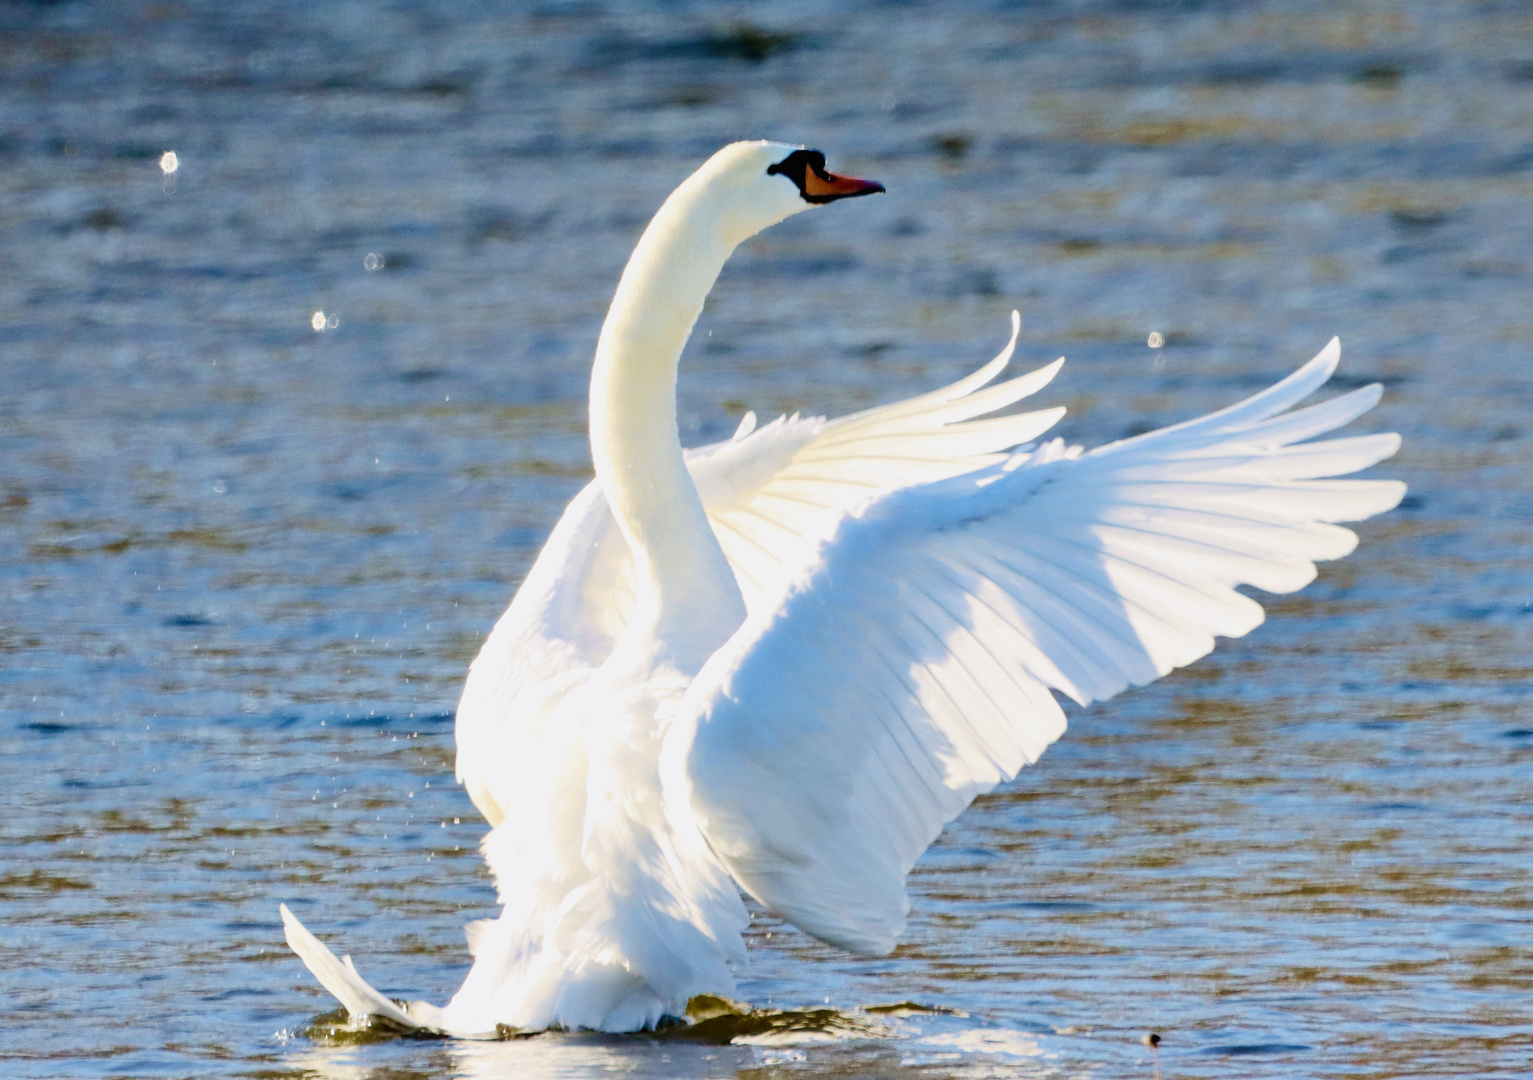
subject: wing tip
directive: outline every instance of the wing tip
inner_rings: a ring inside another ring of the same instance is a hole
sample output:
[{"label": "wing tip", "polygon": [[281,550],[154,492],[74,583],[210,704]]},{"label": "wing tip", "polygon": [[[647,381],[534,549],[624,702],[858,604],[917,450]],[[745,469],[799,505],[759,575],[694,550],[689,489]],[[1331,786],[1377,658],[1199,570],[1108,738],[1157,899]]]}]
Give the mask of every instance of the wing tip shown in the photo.
[{"label": "wing tip", "polygon": [[994,358],[971,375],[948,389],[955,390],[962,386],[961,391],[953,395],[949,400],[965,396],[989,384],[1010,364],[1019,340],[1021,325],[1021,317],[1018,309],[1013,309],[1010,316],[1010,332],[1008,342]]},{"label": "wing tip", "polygon": [[1286,379],[1280,381],[1277,386],[1288,384],[1303,384],[1305,388],[1300,397],[1306,396],[1331,379],[1339,365],[1341,354],[1340,336],[1333,336],[1321,350]]},{"label": "wing tip", "polygon": [[1396,508],[1402,502],[1409,490],[1407,482],[1396,480],[1382,480],[1373,482],[1380,485],[1381,503],[1380,508],[1374,511],[1373,514],[1383,513]]},{"label": "wing tip", "polygon": [[1321,350],[1304,366],[1324,369],[1326,381],[1332,376],[1339,365],[1341,354],[1341,345],[1339,336],[1333,336]]}]

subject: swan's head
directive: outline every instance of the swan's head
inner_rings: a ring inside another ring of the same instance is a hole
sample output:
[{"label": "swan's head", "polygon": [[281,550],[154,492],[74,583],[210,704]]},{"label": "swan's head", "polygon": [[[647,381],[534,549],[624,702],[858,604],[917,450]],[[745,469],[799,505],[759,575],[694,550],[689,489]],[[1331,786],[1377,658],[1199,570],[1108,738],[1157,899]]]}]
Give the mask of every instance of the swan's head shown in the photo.
[{"label": "swan's head", "polygon": [[719,223],[734,244],[797,213],[842,199],[885,191],[881,183],[833,174],[826,169],[825,156],[820,151],[786,144],[762,141],[734,143],[717,152],[690,180],[701,185],[700,195],[717,209]]}]

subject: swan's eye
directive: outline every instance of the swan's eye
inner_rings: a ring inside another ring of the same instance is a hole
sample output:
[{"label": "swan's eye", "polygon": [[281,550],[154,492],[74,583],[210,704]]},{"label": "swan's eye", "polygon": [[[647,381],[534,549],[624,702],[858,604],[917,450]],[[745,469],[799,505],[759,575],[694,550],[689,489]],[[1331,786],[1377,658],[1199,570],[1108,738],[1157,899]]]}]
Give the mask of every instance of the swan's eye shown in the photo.
[{"label": "swan's eye", "polygon": [[828,172],[825,168],[825,156],[818,150],[802,149],[794,151],[781,161],[768,167],[767,175],[783,175],[794,183],[805,201],[814,204],[823,204],[843,198],[882,192],[886,189],[880,183],[842,176]]}]

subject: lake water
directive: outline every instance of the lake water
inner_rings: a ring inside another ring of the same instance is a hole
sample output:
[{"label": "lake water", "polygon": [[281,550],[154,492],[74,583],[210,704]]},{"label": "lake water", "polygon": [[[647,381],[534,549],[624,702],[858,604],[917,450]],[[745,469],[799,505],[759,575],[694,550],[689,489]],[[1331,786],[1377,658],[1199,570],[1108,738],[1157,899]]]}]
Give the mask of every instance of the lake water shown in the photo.
[{"label": "lake water", "polygon": [[[1510,1077],[1533,1072],[1533,545],[1533,16],[1523,4],[1269,3],[808,4],[98,2],[0,4],[0,1069],[8,1077],[478,1078],[536,1076],[1152,1077],[1151,1029],[1165,1077]],[[1071,406],[1059,433],[1089,445],[1201,413],[1275,380],[1340,333],[1343,388],[1383,380],[1386,399],[1356,430],[1400,430],[1405,449],[1379,471],[1412,485],[1402,508],[1360,528],[1362,546],[1301,594],[1272,601],[1268,625],[1159,684],[1082,712],[1038,766],[970,808],[916,867],[909,934],[890,958],[854,960],[758,914],[738,996],[764,1008],[831,1010],[854,1035],[727,1046],[573,1035],[482,1045],[410,1040],[352,1044],[306,1033],[331,1002],[281,940],[281,900],[387,993],[445,1001],[468,966],[461,924],[493,913],[493,889],[474,848],[486,828],[452,777],[451,715],[466,666],[588,467],[584,391],[596,330],[626,255],[652,210],[708,153],[739,136],[805,141],[890,193],[802,216],[751,242],[725,271],[683,364],[682,421],[689,445],[727,437],[745,409],[844,412],[939,385],[991,357],[1020,307],[1023,366],[1071,357],[1043,403]],[[902,1001],[948,1012],[866,1013]]]}]

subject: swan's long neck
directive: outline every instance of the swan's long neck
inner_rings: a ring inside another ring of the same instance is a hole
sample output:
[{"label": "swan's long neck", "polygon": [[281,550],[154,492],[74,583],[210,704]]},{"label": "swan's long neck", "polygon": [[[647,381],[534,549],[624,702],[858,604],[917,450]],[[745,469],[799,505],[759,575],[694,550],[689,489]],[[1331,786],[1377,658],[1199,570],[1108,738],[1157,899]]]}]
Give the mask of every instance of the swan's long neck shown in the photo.
[{"label": "swan's long neck", "polygon": [[744,620],[745,608],[737,583],[709,523],[683,457],[677,426],[675,393],[679,357],[717,275],[742,236],[732,239],[720,225],[718,209],[710,205],[708,186],[695,177],[674,192],[650,224],[626,266],[598,342],[590,392],[590,435],[595,472],[637,562],[641,593],[629,632],[657,645],[678,668],[695,672]]}]

